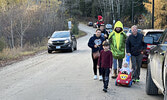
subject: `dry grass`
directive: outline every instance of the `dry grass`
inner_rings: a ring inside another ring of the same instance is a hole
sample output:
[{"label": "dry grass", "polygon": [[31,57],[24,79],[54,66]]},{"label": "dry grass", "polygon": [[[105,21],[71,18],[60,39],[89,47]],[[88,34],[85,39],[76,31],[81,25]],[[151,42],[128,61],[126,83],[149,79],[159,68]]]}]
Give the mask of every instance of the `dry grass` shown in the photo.
[{"label": "dry grass", "polygon": [[74,36],[77,38],[79,38],[84,36],[88,34],[84,32],[80,30],[79,29],[79,34]]},{"label": "dry grass", "polygon": [[17,59],[23,56],[33,55],[38,52],[41,51],[45,50],[48,48],[46,46],[43,46],[39,47],[29,47],[27,51],[26,48],[20,49],[22,48],[14,48],[12,49],[6,48],[2,50],[4,51],[0,52],[0,60],[8,60]]},{"label": "dry grass", "polygon": [[[6,61],[11,60],[9,61],[14,60],[15,60],[20,58],[24,56],[28,56],[33,55],[39,52],[47,50],[47,45],[46,47],[47,41],[49,39],[46,39],[41,42],[43,43],[38,43],[38,44],[31,46],[33,45],[27,44],[26,44],[22,50],[20,47],[11,49],[9,48],[2,49],[4,50],[1,52],[0,53],[0,61]],[[86,35],[86,33],[82,31],[79,31],[79,34],[74,36],[76,36],[76,38],[78,38]]]}]

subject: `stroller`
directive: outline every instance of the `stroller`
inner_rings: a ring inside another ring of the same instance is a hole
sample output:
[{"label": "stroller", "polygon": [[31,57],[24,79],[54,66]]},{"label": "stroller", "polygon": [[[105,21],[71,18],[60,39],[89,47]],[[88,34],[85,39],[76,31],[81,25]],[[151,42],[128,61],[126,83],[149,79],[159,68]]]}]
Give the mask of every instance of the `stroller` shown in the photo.
[{"label": "stroller", "polygon": [[[132,79],[132,72],[128,73],[127,71],[121,71],[123,72],[120,71],[115,82],[116,87],[118,85],[123,85],[131,87],[133,82]],[[126,62],[128,62],[128,66],[130,61],[130,56],[126,55]]]}]

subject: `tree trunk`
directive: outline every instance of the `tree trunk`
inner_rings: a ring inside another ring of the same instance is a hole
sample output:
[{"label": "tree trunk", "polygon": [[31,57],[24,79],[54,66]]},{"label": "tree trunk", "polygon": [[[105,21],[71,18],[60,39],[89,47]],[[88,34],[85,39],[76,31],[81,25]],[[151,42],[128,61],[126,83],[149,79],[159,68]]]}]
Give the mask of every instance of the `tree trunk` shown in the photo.
[{"label": "tree trunk", "polygon": [[14,45],[14,40],[13,27],[13,18],[11,18],[11,36],[12,44],[12,48],[16,47]]},{"label": "tree trunk", "polygon": [[21,30],[20,39],[20,45],[22,49],[23,47],[23,25],[22,18],[20,22],[21,26]]}]

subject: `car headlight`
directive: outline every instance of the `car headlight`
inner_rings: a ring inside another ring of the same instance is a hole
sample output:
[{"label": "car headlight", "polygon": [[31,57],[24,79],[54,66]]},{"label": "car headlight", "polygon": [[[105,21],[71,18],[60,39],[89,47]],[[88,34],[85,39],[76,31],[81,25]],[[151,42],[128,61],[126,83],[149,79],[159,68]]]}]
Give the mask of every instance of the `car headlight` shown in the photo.
[{"label": "car headlight", "polygon": [[48,44],[52,44],[52,41],[50,40],[48,40]]},{"label": "car headlight", "polygon": [[69,40],[65,40],[64,43],[69,43],[71,41]]}]

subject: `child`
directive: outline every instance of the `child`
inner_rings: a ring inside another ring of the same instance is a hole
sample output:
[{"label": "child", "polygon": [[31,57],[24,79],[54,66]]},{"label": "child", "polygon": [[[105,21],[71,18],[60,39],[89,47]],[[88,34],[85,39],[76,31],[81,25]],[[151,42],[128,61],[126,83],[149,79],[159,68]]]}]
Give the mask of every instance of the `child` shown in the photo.
[{"label": "child", "polygon": [[129,75],[131,71],[132,73],[132,71],[128,66],[128,62],[125,61],[122,68],[120,69],[121,73],[128,74]]},{"label": "child", "polygon": [[100,56],[98,60],[98,68],[101,67],[101,69],[103,80],[104,87],[103,91],[106,92],[107,92],[108,85],[109,81],[109,77],[110,71],[112,68],[113,58],[112,53],[109,49],[109,42],[105,41],[104,41],[102,45],[103,45],[103,49],[105,49],[100,52]]}]

